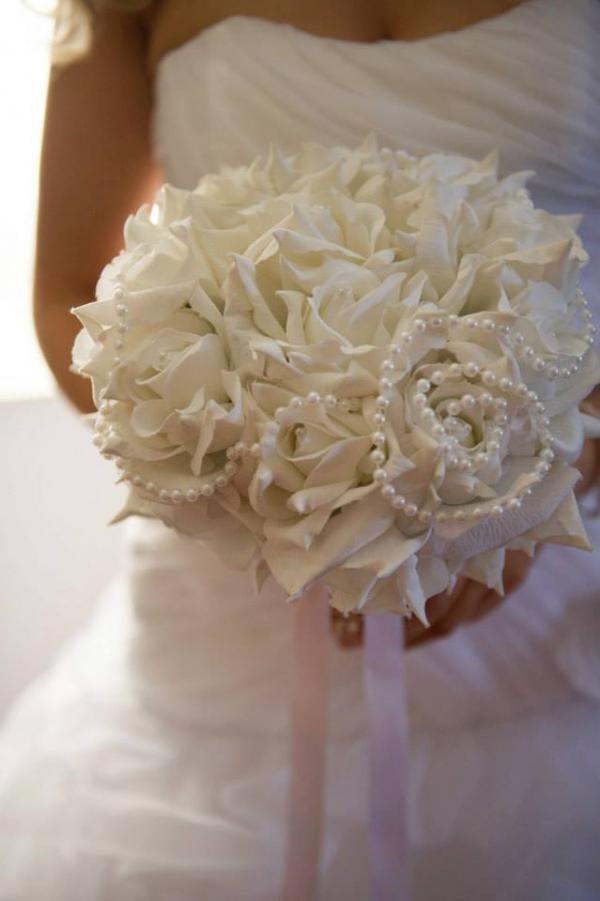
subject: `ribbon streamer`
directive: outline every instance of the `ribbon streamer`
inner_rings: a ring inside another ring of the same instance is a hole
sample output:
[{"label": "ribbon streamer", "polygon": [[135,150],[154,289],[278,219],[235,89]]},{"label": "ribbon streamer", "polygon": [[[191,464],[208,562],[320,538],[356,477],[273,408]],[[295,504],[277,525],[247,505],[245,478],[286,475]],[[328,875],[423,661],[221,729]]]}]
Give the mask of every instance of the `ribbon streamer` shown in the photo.
[{"label": "ribbon streamer", "polygon": [[407,797],[408,779],[408,731],[404,671],[404,621],[402,616],[395,614],[374,614],[366,617],[366,638],[365,679],[368,725],[369,802],[369,855],[371,874],[371,901],[409,901],[409,847]]},{"label": "ribbon streamer", "polygon": [[[393,613],[366,616],[365,688],[368,711],[369,823],[369,853],[371,876],[370,901],[409,901],[408,883],[409,841],[407,823],[408,737],[403,665],[403,618]],[[330,641],[328,591],[320,586],[314,586],[294,606],[294,671],[291,730],[291,769],[290,773],[287,846],[282,901],[316,901],[319,893],[320,854],[323,828],[324,787],[327,741],[328,671]]]},{"label": "ribbon streamer", "polygon": [[326,725],[328,698],[329,628],[329,596],[326,588],[316,585],[307,591],[294,605],[294,667],[291,724],[291,750],[287,848],[282,901],[313,901],[318,895],[320,853],[323,825],[323,807],[326,752]]}]

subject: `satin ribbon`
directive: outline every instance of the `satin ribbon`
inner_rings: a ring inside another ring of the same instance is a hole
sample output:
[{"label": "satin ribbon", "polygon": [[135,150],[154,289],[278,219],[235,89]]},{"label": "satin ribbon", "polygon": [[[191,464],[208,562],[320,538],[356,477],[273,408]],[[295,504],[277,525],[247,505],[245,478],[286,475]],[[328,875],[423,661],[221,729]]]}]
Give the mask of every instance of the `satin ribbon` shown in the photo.
[{"label": "satin ribbon", "polygon": [[[408,744],[403,665],[403,619],[394,613],[366,616],[365,688],[368,711],[369,821],[369,853],[371,884],[370,901],[409,901],[408,866],[409,844],[407,825]],[[319,893],[320,854],[323,829],[324,787],[327,739],[326,728],[328,696],[329,604],[327,590],[316,585],[294,604],[294,674],[291,718],[291,766],[288,802],[288,830],[282,901],[316,901]]]},{"label": "satin ribbon", "polygon": [[294,651],[291,717],[291,747],[287,847],[282,901],[313,901],[318,894],[320,854],[323,825],[323,806],[326,748],[326,727],[328,696],[329,628],[329,601],[327,589],[317,585],[307,591],[294,605]]},{"label": "satin ribbon", "polygon": [[395,614],[374,614],[365,617],[366,638],[365,681],[368,727],[369,803],[369,858],[371,874],[371,901],[409,901],[409,845],[407,803],[408,773],[408,738],[404,670],[404,618]]}]

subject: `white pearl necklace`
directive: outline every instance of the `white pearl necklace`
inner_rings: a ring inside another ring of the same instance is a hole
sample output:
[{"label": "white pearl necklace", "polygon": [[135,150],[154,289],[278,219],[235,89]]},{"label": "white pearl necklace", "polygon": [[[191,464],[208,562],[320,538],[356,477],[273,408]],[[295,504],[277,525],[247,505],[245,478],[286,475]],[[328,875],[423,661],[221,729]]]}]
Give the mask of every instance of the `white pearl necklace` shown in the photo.
[{"label": "white pearl necklace", "polygon": [[[418,379],[412,405],[420,412],[420,424],[440,442],[447,469],[475,473],[490,463],[490,454],[497,455],[508,424],[506,397],[494,398],[487,390],[478,395],[468,393],[447,403],[449,415],[443,424],[431,406],[429,396],[434,389],[449,379],[466,378],[486,388],[498,388],[506,395],[528,403],[531,417],[537,428],[540,448],[534,468],[529,474],[533,482],[540,482],[549,471],[555,455],[545,407],[525,383],[497,377],[491,369],[482,370],[474,363],[453,363],[445,370],[433,370],[431,377]],[[476,521],[520,508],[523,498],[532,493],[530,487],[481,506],[469,505],[432,511],[431,499],[419,506],[398,493],[386,468],[389,459],[385,451],[387,440],[385,431],[394,383],[393,376],[398,372],[397,361],[404,360],[416,338],[426,333],[462,327],[471,332],[481,331],[510,343],[514,352],[537,372],[551,379],[568,378],[581,368],[585,353],[577,354],[567,365],[559,366],[541,357],[511,325],[497,322],[489,317],[445,314],[416,318],[388,349],[388,354],[382,363],[373,419],[374,429],[370,436],[374,449],[369,456],[374,464],[373,481],[396,512],[427,525],[449,521]],[[120,435],[110,426],[112,404],[103,399],[99,405],[93,442],[105,457],[116,457],[116,466],[123,471],[122,480],[129,483],[155,501],[171,504],[194,503],[225,489],[239,470],[240,461],[247,457],[259,460],[262,455],[261,443],[238,442],[225,451],[227,462],[223,468],[193,487],[184,490],[162,486],[134,472],[131,462],[119,456],[113,445]],[[479,407],[483,410],[494,409],[488,451],[476,454],[473,459],[461,448],[454,432],[465,425],[455,418],[462,412],[471,412]],[[280,425],[286,420],[288,411],[296,412],[305,405],[313,407],[323,404],[327,411],[341,410],[348,413],[361,399],[341,398],[312,391],[305,396],[293,396],[286,407],[275,410],[275,421]],[[123,287],[119,283],[114,292],[118,320],[112,369],[109,378],[122,363],[126,336],[130,327],[127,321],[129,312]],[[576,298],[585,326],[579,337],[590,347],[594,342],[595,329],[587,300],[578,285]]]}]

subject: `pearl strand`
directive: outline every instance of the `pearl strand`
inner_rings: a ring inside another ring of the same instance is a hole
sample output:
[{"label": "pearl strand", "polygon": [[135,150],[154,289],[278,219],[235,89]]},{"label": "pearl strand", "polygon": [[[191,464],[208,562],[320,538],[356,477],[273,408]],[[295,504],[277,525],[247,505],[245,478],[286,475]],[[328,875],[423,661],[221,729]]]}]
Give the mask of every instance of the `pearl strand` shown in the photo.
[{"label": "pearl strand", "polygon": [[[458,442],[437,419],[435,412],[428,403],[427,393],[447,380],[464,377],[473,380],[479,378],[485,388],[498,387],[504,392],[532,405],[531,416],[537,423],[541,448],[534,469],[528,474],[536,484],[549,472],[554,458],[553,437],[548,430],[550,423],[543,404],[539,400],[538,395],[523,382],[515,382],[507,378],[499,379],[492,370],[481,368],[472,362],[466,364],[452,363],[446,371],[434,370],[430,379],[421,378],[416,382],[417,392],[412,399],[422,419],[432,424],[432,434],[442,442],[448,468],[468,472],[476,472],[490,464],[490,455],[498,454],[508,420],[506,410],[508,405],[505,397],[495,398],[487,390],[478,396],[467,393],[458,401],[451,401],[451,412],[456,415],[463,411],[470,412],[481,406],[483,410],[494,407],[493,426],[487,453],[478,453],[473,463],[465,454],[461,457],[456,454]],[[499,517],[507,510],[514,511],[521,506],[523,498],[531,494],[531,488],[522,489],[503,501],[497,501],[487,510],[469,505],[449,514],[444,511],[431,512],[429,501],[420,506],[410,502],[397,492],[384,465],[385,457],[381,448],[385,434],[383,428],[387,422],[386,412],[390,404],[389,393],[394,384],[389,377],[397,371],[395,360],[414,340],[414,335],[458,324],[458,317],[452,315],[444,318],[415,319],[411,330],[401,334],[401,345],[390,345],[388,357],[381,364],[380,394],[377,400],[376,423],[379,429],[373,436],[377,449],[372,454],[380,465],[373,474],[374,481],[379,485],[382,496],[391,503],[392,507],[410,518],[415,517],[425,525],[433,520],[442,523],[451,518],[458,522],[480,520],[488,515]],[[498,327],[492,320],[484,320],[480,325],[490,334]],[[500,334],[510,335],[510,327],[506,326]],[[475,319],[475,326],[465,323],[468,328],[481,327]]]}]

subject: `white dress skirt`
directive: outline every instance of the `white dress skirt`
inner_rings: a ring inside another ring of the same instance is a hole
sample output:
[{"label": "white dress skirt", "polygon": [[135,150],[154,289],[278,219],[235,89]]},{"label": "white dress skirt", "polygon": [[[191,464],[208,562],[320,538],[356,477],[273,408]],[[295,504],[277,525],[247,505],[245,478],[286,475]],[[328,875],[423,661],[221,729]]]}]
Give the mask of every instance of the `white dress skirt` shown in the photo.
[{"label": "white dress skirt", "polygon": [[[128,562],[101,598],[92,622],[18,701],[0,733],[0,901],[277,901],[285,848],[293,637],[290,608],[274,583],[254,597],[247,575],[226,570],[202,546],[180,539],[157,522],[134,518],[127,523]],[[446,150],[482,157],[498,146],[501,169],[535,169],[529,186],[535,203],[553,212],[584,212],[580,233],[592,258],[580,281],[593,308],[600,313],[600,8],[598,0],[528,0],[508,12],[461,30],[411,42],[389,40],[365,44],[309,35],[293,27],[246,16],[229,17],[166,55],[156,75],[153,126],[154,149],[170,183],[190,188],[204,172],[249,161],[275,140],[288,153],[302,140],[356,144],[372,129],[384,144],[417,153]],[[411,872],[415,901],[599,901],[600,888],[600,519],[586,521],[595,552],[545,547],[527,584],[486,619],[407,655],[411,748],[410,798]],[[345,651],[331,646],[325,825],[321,866],[321,901],[368,901],[366,724],[361,650]]]}]

